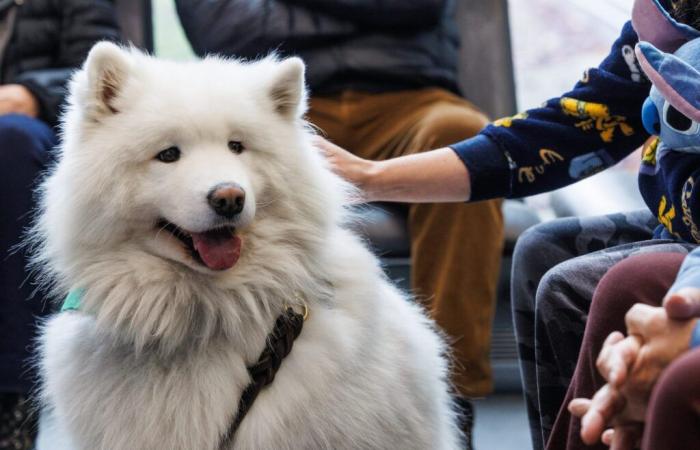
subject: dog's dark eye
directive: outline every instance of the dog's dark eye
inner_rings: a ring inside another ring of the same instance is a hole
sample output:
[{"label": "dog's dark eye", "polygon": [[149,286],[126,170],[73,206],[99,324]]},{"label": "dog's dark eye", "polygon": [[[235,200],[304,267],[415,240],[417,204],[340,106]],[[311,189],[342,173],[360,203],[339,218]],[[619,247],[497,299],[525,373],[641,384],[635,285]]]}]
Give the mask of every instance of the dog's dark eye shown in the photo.
[{"label": "dog's dark eye", "polygon": [[241,154],[245,149],[244,145],[239,141],[229,141],[228,144],[228,148],[232,151],[237,154]]},{"label": "dog's dark eye", "polygon": [[180,156],[180,151],[178,147],[173,146],[166,149],[160,152],[156,155],[156,159],[162,162],[167,163],[171,163],[179,160]]}]

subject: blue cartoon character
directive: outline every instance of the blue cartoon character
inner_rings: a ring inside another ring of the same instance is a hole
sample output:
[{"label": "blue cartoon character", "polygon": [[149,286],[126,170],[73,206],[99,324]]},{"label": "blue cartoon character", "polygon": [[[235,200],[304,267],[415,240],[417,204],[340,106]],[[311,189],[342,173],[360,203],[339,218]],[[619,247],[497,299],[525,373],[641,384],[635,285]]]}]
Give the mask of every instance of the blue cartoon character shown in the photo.
[{"label": "blue cartoon character", "polygon": [[685,44],[673,54],[664,53],[648,43],[642,41],[637,47],[637,54],[641,65],[653,85],[650,95],[643,107],[642,117],[645,127],[649,133],[660,137],[661,146],[683,152],[700,153],[700,37]]},{"label": "blue cartoon character", "polygon": [[646,148],[640,173],[640,187],[649,207],[657,211],[659,220],[665,229],[663,237],[678,238],[692,242],[700,242],[700,232],[696,224],[700,218],[700,192],[695,191],[696,181],[700,176],[700,33],[691,29],[693,36],[670,53],[662,50],[647,42],[641,42],[637,45],[636,54],[641,67],[653,86],[642,110],[642,119],[647,132],[660,138]]}]

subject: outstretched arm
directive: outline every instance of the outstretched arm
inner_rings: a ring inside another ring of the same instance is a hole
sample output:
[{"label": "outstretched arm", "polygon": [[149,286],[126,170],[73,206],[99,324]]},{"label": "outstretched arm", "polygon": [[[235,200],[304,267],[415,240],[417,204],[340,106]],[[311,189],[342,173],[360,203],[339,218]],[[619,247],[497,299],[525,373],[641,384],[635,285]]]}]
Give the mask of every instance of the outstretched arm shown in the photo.
[{"label": "outstretched arm", "polygon": [[362,159],[323,139],[318,137],[317,145],[325,154],[335,172],[360,188],[363,192],[365,201],[391,201],[417,203],[428,202],[463,202],[469,200],[470,194],[469,174],[465,165],[461,164],[460,159],[452,149],[444,148],[409,156],[381,161],[371,161]]},{"label": "outstretched arm", "polygon": [[[631,56],[638,37],[628,22],[606,59],[598,68],[589,70],[585,78],[564,96],[550,100],[543,106],[512,117],[496,121],[477,136],[445,148],[419,155],[407,156],[379,163],[354,160],[335,149],[335,168],[344,176],[367,191],[367,198],[407,202],[459,201],[467,199],[474,201],[503,197],[522,197],[550,191],[576,182],[616,163],[640,146],[649,137],[641,124],[641,107],[649,92],[650,84],[639,76],[639,70]],[[461,173],[463,180],[456,180]]]}]

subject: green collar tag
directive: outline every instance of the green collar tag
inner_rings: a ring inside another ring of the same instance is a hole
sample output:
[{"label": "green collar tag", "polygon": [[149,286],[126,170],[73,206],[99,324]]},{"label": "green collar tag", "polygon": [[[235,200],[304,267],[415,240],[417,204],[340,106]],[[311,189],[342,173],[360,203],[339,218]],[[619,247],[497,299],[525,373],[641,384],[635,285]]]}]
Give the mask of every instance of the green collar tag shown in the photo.
[{"label": "green collar tag", "polygon": [[81,302],[83,295],[83,289],[74,289],[76,290],[71,290],[65,299],[61,308],[61,312],[72,310],[79,310]]}]

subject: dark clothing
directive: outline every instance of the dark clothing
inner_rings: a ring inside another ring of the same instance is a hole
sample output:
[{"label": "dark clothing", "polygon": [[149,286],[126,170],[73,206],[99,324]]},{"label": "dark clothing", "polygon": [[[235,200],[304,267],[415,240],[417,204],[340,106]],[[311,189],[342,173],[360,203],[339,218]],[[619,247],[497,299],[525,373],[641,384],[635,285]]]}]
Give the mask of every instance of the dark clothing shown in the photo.
[{"label": "dark clothing", "polygon": [[20,242],[22,232],[30,225],[31,217],[30,211],[34,208],[33,193],[37,176],[46,166],[50,158],[50,151],[57,143],[56,136],[50,127],[39,120],[19,115],[0,116],[0,210],[0,249],[2,253],[0,266],[0,392],[29,392],[33,382],[28,360],[37,328],[37,319],[50,311],[40,295],[29,300],[34,286],[27,279],[26,262],[26,252],[7,253]]},{"label": "dark clothing", "polygon": [[640,190],[644,199],[650,210],[656,213],[660,224],[655,232],[655,236],[670,239],[682,240],[687,242],[700,243],[700,230],[696,224],[700,222],[700,203],[698,197],[699,190],[695,189],[696,181],[700,182],[700,155],[692,153],[676,151],[667,148],[655,138],[645,146],[640,172],[639,181]]},{"label": "dark clothing", "polygon": [[673,361],[662,374],[654,388],[649,402],[645,428],[641,450],[654,450],[659,449],[678,450],[695,449],[700,448],[700,415],[697,410],[700,399],[700,349],[694,348]]},{"label": "dark clothing", "polygon": [[[641,122],[642,104],[649,95],[651,84],[642,72],[633,50],[638,41],[637,33],[628,22],[608,56],[598,68],[589,70],[572,91],[549,101],[542,107],[513,117],[496,121],[482,132],[479,138],[461,142],[452,146],[469,169],[473,201],[488,198],[526,196],[550,191],[576,182],[614,165],[640,146],[649,136]],[[700,156],[668,149],[656,139],[647,142],[639,174],[640,191],[647,205],[660,222],[653,237],[700,243],[700,230],[696,224],[700,218],[700,208],[694,207],[698,193],[694,188],[700,174],[698,167]]]},{"label": "dark clothing", "polygon": [[302,57],[307,64],[307,80],[314,96],[332,94],[348,89],[367,92],[383,92],[433,87],[440,87],[457,92],[458,33],[452,19],[452,0],[342,0],[338,1],[316,0],[221,0],[214,2],[176,0],[179,16],[192,47],[198,55],[217,53],[247,58],[259,58],[276,49],[282,56],[295,55]]},{"label": "dark clothing", "polygon": [[642,104],[649,95],[651,84],[642,74],[633,50],[639,39],[631,24],[627,22],[608,56],[598,68],[590,69],[571,91],[558,98],[551,99],[541,107],[513,117],[497,121],[482,132],[480,139],[458,143],[452,146],[469,169],[473,200],[502,197],[522,197],[545,192],[571,184],[615,164],[643,144],[649,136],[642,125],[641,116]]},{"label": "dark clothing", "polygon": [[695,247],[691,244],[652,238],[657,221],[647,210],[599,217],[565,218],[538,225],[525,232],[518,241],[513,259],[512,292],[514,322],[527,409],[534,450],[541,450],[549,435],[565,395],[575,368],[592,298],[599,281],[611,267],[620,261],[633,255],[647,253],[671,252],[684,254]]},{"label": "dark clothing", "polygon": [[51,125],[56,125],[58,115],[66,94],[66,84],[72,72],[81,65],[92,45],[99,40],[118,40],[118,32],[115,13],[111,2],[107,0],[27,0],[18,6],[13,2],[0,2],[0,6],[6,4],[5,9],[1,14],[6,14],[10,8],[18,8],[11,39],[3,55],[0,71],[0,83],[5,84],[19,83],[28,88],[38,101],[40,108],[40,119]]},{"label": "dark clothing", "polygon": [[[601,443],[591,447],[587,446],[580,440],[580,420],[571,416],[566,407],[573,398],[583,397],[590,398],[606,383],[596,368],[596,361],[604,342],[608,335],[614,331],[626,332],[625,315],[634,304],[642,303],[654,306],[659,306],[672,284],[684,258],[683,253],[654,253],[656,254],[634,256],[615,265],[601,280],[594,294],[577,366],[547,445],[547,449],[558,449],[603,450],[609,448]],[[700,430],[696,411],[689,422],[684,421],[682,427],[674,425],[679,421],[681,409],[660,411],[654,404],[654,398],[658,397],[657,393],[662,386],[660,381],[655,389],[649,409],[647,431],[652,431],[655,427],[653,418],[657,419],[656,427],[660,426],[665,417],[670,419],[671,428],[665,428],[664,433],[652,433],[657,439],[661,437],[663,441],[644,447],[650,449],[679,449],[700,448],[687,442],[682,445],[671,445],[669,439],[673,439],[691,434],[697,437]],[[699,364],[694,371],[693,379],[689,376],[684,383],[676,385],[688,394],[697,385]],[[673,401],[673,396],[656,401]],[[652,436],[646,436],[645,442]],[[676,430],[672,433],[668,433],[672,429]]]},{"label": "dark clothing", "polygon": [[48,312],[41,295],[30,297],[34,287],[26,269],[26,256],[24,252],[11,253],[11,249],[20,243],[22,232],[29,226],[34,205],[33,194],[38,176],[50,159],[51,149],[58,143],[52,127],[55,123],[66,93],[66,84],[72,71],[80,67],[90,48],[101,39],[117,39],[118,32],[112,3],[106,0],[31,0],[22,2],[0,1],[1,14],[15,13],[12,31],[10,40],[2,56],[0,71],[0,84],[19,83],[27,87],[36,97],[40,105],[40,119],[17,115],[0,115],[0,227],[0,393],[27,393],[33,383],[33,374],[27,361],[36,331],[38,318]]}]

